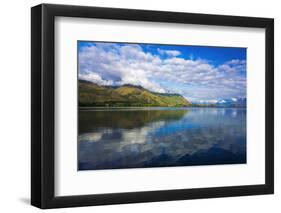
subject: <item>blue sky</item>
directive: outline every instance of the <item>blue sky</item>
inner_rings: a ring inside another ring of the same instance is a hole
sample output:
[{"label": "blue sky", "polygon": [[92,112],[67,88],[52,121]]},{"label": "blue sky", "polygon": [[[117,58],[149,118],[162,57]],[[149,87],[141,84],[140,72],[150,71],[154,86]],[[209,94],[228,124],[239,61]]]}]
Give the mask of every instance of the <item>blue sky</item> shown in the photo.
[{"label": "blue sky", "polygon": [[246,48],[225,47],[191,46],[148,44],[112,43],[78,41],[78,47],[79,79],[87,80],[102,85],[117,85],[129,84],[138,85],[155,92],[166,93],[178,93],[182,95],[187,99],[194,102],[203,101],[211,101],[232,98],[242,98],[246,97]]}]

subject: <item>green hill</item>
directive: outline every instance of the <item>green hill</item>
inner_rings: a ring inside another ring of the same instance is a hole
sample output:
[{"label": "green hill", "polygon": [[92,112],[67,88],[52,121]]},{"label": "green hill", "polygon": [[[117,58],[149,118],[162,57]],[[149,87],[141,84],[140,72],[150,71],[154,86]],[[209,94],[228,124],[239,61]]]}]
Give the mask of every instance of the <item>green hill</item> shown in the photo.
[{"label": "green hill", "polygon": [[191,103],[184,98],[178,94],[156,93],[150,91],[143,88],[139,86],[128,85],[124,85],[119,87],[115,87],[101,86],[94,83],[82,80],[79,80],[79,106],[84,107],[146,107],[161,106],[165,107],[182,106],[191,106]]}]

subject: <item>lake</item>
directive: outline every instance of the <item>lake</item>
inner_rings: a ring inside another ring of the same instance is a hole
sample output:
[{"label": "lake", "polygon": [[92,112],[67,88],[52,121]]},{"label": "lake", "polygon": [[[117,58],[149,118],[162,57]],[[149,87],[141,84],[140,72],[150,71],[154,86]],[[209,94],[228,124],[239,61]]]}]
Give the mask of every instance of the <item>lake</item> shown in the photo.
[{"label": "lake", "polygon": [[213,165],[224,164],[241,164],[246,163],[246,108],[182,108],[155,107],[151,108],[103,108],[79,109],[78,155],[78,170],[116,169],[125,168],[143,168],[156,167],[179,166]]}]

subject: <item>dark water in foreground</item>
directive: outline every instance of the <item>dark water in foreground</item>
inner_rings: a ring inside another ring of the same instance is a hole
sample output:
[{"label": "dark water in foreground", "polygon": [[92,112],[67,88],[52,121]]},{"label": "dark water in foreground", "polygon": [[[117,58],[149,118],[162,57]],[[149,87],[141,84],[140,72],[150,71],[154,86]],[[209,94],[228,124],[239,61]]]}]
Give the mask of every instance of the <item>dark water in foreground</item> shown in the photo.
[{"label": "dark water in foreground", "polygon": [[100,108],[89,110],[79,110],[79,117],[78,156],[78,170],[110,169],[125,168],[139,168],[152,167],[175,166],[202,165],[231,164],[246,163],[246,109],[236,108],[136,108],[108,109]]}]

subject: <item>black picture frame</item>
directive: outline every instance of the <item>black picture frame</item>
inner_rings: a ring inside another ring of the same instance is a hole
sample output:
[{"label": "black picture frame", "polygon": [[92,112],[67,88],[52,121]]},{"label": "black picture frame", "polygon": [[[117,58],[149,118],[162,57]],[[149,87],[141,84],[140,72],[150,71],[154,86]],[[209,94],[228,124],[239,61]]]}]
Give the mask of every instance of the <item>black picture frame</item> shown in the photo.
[{"label": "black picture frame", "polygon": [[[31,124],[31,204],[42,209],[51,208],[69,207],[112,204],[147,202],[176,200],[206,198],[215,198],[219,197],[270,194],[274,193],[274,20],[270,18],[265,18],[230,16],[186,13],[155,11],[123,9],[119,9],[96,7],[58,5],[48,4],[42,4],[31,8]],[[54,195],[55,183],[54,156],[55,144],[55,108],[54,61],[55,57],[54,50],[54,21],[57,16],[70,17],[93,18],[154,22],[210,25],[246,27],[257,28],[264,28],[266,33],[265,63],[265,68],[266,76],[265,81],[266,89],[265,148],[265,184],[257,185],[232,186],[203,188],[137,192],[104,194],[61,196],[57,197]]]}]

